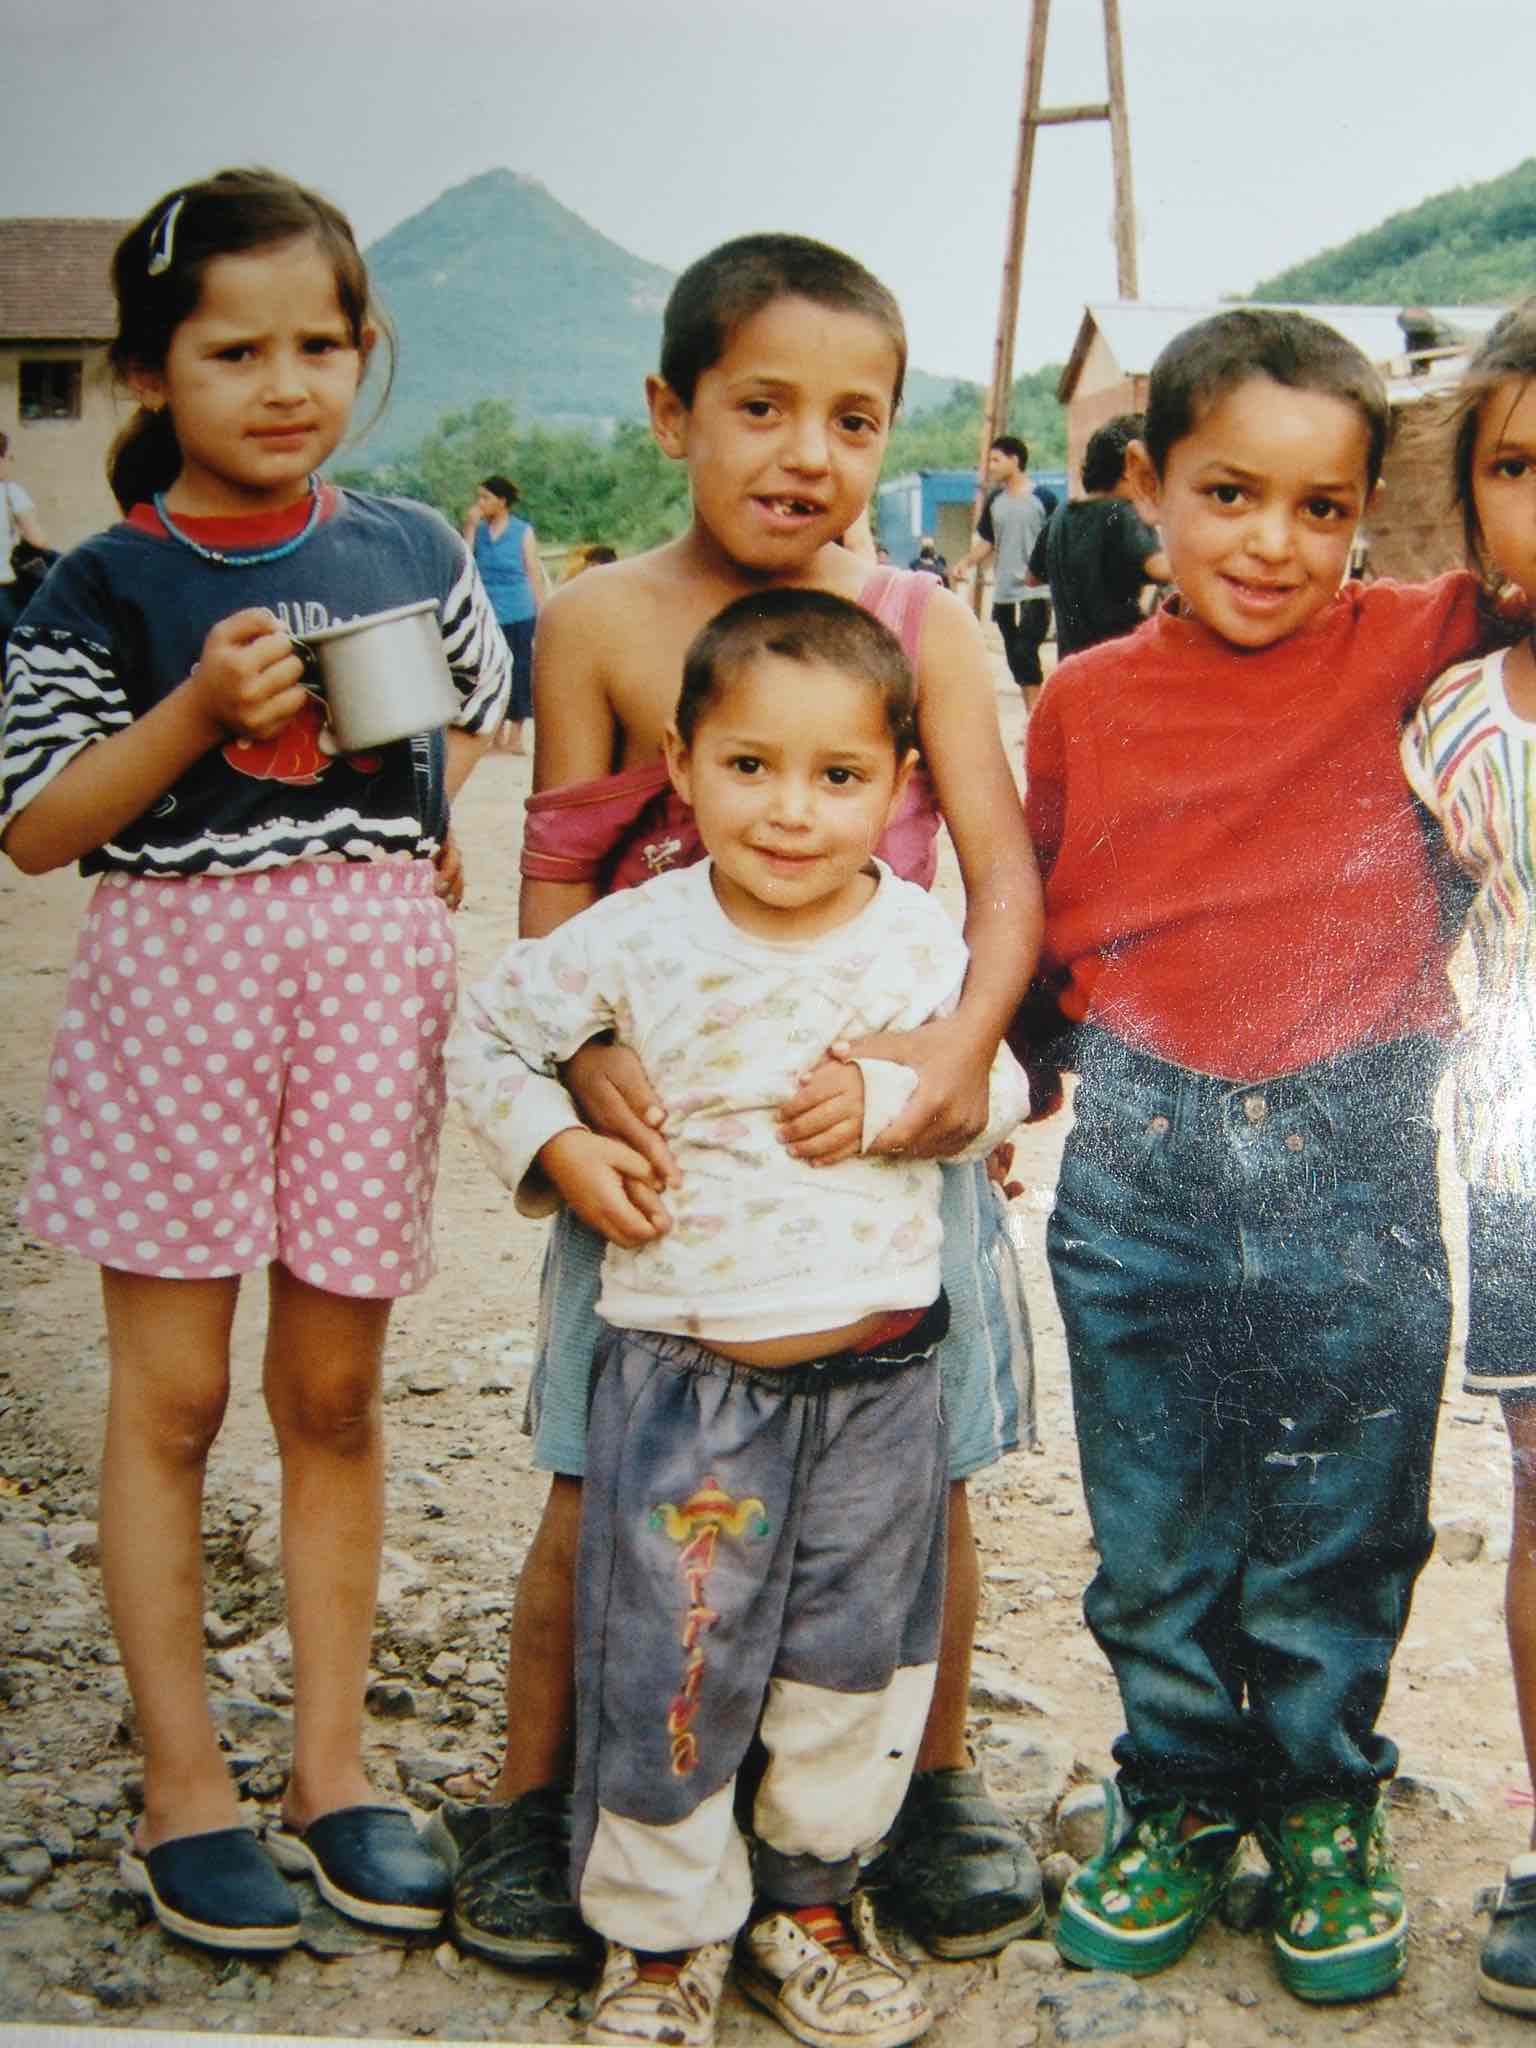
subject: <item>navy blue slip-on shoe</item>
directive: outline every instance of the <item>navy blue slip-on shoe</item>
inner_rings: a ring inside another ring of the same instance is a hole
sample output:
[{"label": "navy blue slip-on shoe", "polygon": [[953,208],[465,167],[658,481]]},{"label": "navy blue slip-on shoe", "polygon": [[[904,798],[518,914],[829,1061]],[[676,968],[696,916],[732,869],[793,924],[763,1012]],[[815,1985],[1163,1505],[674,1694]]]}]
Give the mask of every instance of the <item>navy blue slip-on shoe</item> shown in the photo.
[{"label": "navy blue slip-on shoe", "polygon": [[450,1900],[451,1878],[447,1866],[423,1842],[409,1815],[394,1807],[353,1806],[325,1814],[300,1831],[281,1823],[269,1826],[266,1841],[274,1861],[287,1873],[312,1875],[322,1896],[340,1913],[367,1924],[403,1930],[434,1930],[441,1924]]},{"label": "navy blue slip-on shoe", "polygon": [[301,1905],[251,1830],[236,1827],[176,1838],[146,1851],[130,1848],[119,1854],[119,1873],[126,1888],[148,1900],[158,1921],[170,1932],[186,1940],[219,1950],[273,1952],[290,1948],[300,1939]]},{"label": "navy blue slip-on shoe", "polygon": [[1493,1922],[1480,1954],[1476,1984],[1479,1995],[1490,2004],[1528,2017],[1536,2016],[1536,1853],[1527,1852],[1511,1861],[1492,1906]]}]

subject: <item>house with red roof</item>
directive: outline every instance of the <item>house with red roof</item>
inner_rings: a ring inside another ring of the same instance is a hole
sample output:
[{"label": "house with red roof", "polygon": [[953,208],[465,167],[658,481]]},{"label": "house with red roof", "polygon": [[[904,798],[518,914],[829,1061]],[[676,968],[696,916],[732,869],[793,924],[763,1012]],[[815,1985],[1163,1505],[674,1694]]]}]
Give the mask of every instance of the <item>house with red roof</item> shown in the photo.
[{"label": "house with red roof", "polygon": [[69,547],[118,516],[104,474],[107,451],[130,409],[114,389],[105,351],[116,325],[110,278],[111,255],[131,222],[110,219],[0,218],[0,427],[11,439],[12,475],[34,499],[42,528],[54,545]]}]

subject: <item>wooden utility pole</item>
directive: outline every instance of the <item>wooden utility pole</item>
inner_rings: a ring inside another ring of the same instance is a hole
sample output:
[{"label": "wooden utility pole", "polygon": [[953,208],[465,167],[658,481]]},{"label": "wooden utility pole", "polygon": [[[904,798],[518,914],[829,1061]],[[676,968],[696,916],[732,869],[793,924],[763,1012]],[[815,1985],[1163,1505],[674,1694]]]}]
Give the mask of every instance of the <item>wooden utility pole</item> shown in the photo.
[{"label": "wooden utility pole", "polygon": [[[991,381],[983,421],[978,467],[983,474],[992,441],[1007,428],[1021,278],[1022,259],[1037,131],[1044,126],[1103,120],[1109,124],[1113,164],[1115,243],[1119,297],[1132,299],[1138,296],[1130,147],[1121,46],[1119,0],[1101,0],[1105,38],[1107,98],[1106,102],[1044,109],[1040,104],[1051,0],[1033,0]],[[980,578],[976,586],[979,607]]]}]

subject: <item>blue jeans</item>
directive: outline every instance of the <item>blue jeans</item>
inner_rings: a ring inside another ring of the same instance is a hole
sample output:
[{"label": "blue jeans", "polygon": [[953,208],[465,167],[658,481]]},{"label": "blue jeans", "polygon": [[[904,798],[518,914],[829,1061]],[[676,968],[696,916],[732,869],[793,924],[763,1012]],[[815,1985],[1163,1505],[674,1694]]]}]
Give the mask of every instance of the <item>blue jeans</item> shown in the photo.
[{"label": "blue jeans", "polygon": [[1419,1038],[1368,1049],[1272,1082],[1241,1085],[1171,1066],[1092,1030],[1082,1035],[1075,1127],[1068,1141],[1047,1245],[1067,1337],[1084,1485],[1101,1561],[1083,1602],[1088,1623],[1115,1670],[1128,1728],[1113,1751],[1133,1807],[1185,1798],[1237,1819],[1329,1792],[1367,1801],[1396,1766],[1396,1749],[1375,1727],[1417,1576],[1432,1549],[1428,1484],[1450,1321],[1448,1275],[1439,1225],[1431,1107],[1440,1049]]}]

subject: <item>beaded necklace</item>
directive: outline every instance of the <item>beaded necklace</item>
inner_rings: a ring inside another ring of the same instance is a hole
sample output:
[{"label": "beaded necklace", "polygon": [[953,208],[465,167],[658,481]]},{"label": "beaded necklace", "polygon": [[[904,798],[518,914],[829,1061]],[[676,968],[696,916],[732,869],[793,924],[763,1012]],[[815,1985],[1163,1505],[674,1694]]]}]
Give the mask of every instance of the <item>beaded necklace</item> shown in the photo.
[{"label": "beaded necklace", "polygon": [[167,510],[164,493],[153,494],[153,506],[166,532],[175,540],[201,558],[219,565],[234,568],[262,565],[282,559],[296,552],[312,534],[320,518],[321,500],[319,478],[312,473],[308,480],[310,503],[308,515],[299,532],[278,546],[257,552],[227,553],[199,542],[178,527]]}]

